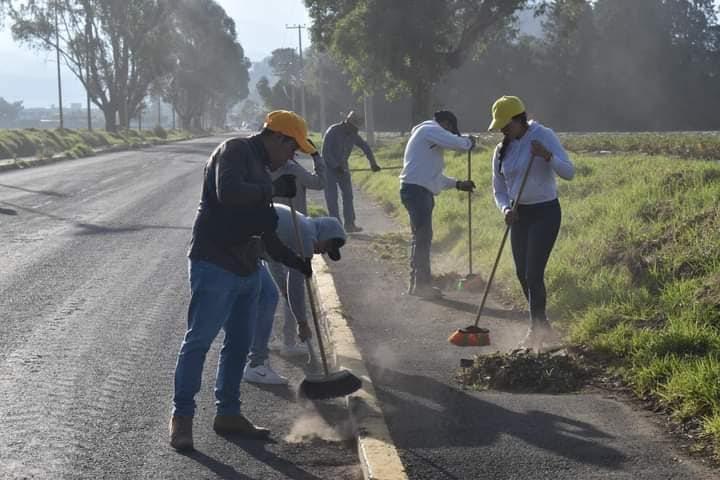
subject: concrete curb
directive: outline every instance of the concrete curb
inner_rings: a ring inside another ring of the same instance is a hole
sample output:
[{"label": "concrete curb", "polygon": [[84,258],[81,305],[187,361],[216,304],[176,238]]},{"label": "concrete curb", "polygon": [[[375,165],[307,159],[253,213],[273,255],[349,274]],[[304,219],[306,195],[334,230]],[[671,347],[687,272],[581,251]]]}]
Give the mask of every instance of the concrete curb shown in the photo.
[{"label": "concrete curb", "polygon": [[351,330],[343,314],[342,306],[336,291],[334,281],[325,260],[320,256],[315,256],[313,262],[313,285],[323,318],[326,331],[333,349],[334,364],[339,368],[347,368],[363,380],[363,388],[347,397],[347,405],[357,438],[359,458],[365,480],[407,480],[408,478],[396,448],[391,437],[372,382]]}]

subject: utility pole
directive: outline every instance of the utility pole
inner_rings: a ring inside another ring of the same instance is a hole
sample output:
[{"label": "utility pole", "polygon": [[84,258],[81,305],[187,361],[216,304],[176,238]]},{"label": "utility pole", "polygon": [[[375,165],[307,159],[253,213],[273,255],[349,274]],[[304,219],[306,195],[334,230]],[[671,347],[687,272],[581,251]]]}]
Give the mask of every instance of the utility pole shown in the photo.
[{"label": "utility pole", "polygon": [[58,20],[59,0],[56,0],[54,13],[55,27],[56,53],[57,71],[58,87],[59,109],[59,128],[63,129],[64,127],[62,96],[61,71],[60,57],[59,42],[59,24]]},{"label": "utility pole", "polygon": [[92,117],[91,108],[90,85],[91,77],[90,79],[91,59],[90,53],[91,51],[90,40],[92,33],[92,25],[89,16],[86,20],[85,33],[86,61],[86,90],[87,112],[87,125],[88,131],[92,131]]},{"label": "utility pole", "polygon": [[373,108],[373,94],[365,93],[363,97],[364,105],[365,122],[366,138],[368,144],[373,147],[376,145],[375,138],[374,109]]},{"label": "utility pole", "polygon": [[320,105],[320,131],[323,136],[327,127],[326,110],[326,103],[324,83],[324,75],[323,77],[324,70],[325,54],[321,52],[318,56],[318,85]]},{"label": "utility pole", "polygon": [[286,25],[286,29],[297,29],[298,33],[299,53],[299,60],[300,66],[299,77],[300,98],[301,106],[301,114],[304,119],[306,116],[306,105],[305,100],[304,77],[303,59],[302,40],[302,29],[306,28],[305,25],[301,25]]}]

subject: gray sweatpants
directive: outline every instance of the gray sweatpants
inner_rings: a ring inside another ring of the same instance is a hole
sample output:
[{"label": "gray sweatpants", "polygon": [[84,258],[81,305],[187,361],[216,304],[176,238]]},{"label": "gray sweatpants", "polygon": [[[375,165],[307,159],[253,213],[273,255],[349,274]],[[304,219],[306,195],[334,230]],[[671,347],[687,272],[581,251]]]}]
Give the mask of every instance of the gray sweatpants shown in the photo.
[{"label": "gray sweatpants", "polygon": [[306,309],[304,277],[302,273],[294,269],[290,269],[277,262],[269,262],[270,271],[284,299],[283,304],[284,317],[283,334],[283,341],[285,345],[291,345],[295,343],[297,338],[297,323],[307,321]]}]

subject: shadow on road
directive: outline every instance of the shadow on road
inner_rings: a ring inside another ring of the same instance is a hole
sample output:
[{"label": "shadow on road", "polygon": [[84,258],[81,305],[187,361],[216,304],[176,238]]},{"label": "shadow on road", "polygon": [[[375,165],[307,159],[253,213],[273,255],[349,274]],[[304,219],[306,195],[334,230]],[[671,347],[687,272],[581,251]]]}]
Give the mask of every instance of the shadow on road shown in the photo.
[{"label": "shadow on road", "polygon": [[150,229],[175,230],[191,230],[192,228],[188,226],[177,226],[157,225],[141,224],[117,226],[95,224],[80,222],[64,217],[44,212],[37,209],[21,206],[0,200],[0,204],[8,205],[15,209],[14,213],[7,213],[14,210],[0,208],[0,213],[6,213],[10,215],[18,215],[18,210],[31,213],[67,223],[73,225],[81,230],[73,234],[77,235],[115,234],[133,232]]},{"label": "shadow on road", "polygon": [[267,443],[244,439],[237,437],[227,436],[225,439],[242,449],[258,461],[263,463],[270,467],[276,471],[283,474],[289,478],[301,480],[324,480],[305,470],[297,465],[292,461],[279,456],[267,449]]},{"label": "shadow on road", "polygon": [[[446,297],[435,299],[425,299],[425,301],[449,308],[468,313],[476,314],[478,309],[478,305],[458,300],[451,299]],[[486,305],[483,310],[483,315],[516,321],[523,321],[527,320],[527,315],[522,312],[510,310],[504,310],[492,308]]]},{"label": "shadow on road", "polygon": [[220,141],[215,142],[204,142],[182,143],[169,144],[146,148],[136,149],[140,152],[155,153],[159,151],[164,154],[170,153],[182,155],[200,155],[204,157],[208,157],[220,143]]},{"label": "shadow on road", "polygon": [[204,466],[214,473],[218,478],[240,480],[256,480],[241,473],[231,466],[223,463],[199,451],[196,450],[189,453],[183,453],[181,454],[195,461]]},{"label": "shadow on road", "polygon": [[[450,448],[454,447],[491,445],[504,436],[510,436],[538,448],[581,463],[617,470],[627,458],[619,451],[599,443],[594,439],[612,439],[613,437],[587,423],[541,411],[515,412],[483,400],[472,394],[461,391],[422,375],[406,374],[374,364],[368,363],[393,438],[400,450]],[[409,432],[409,434],[400,434],[392,432]]]},{"label": "shadow on road", "polygon": [[0,208],[0,214],[8,215],[13,216],[18,215],[18,213],[17,211],[12,209]]},{"label": "shadow on road", "polygon": [[61,198],[65,198],[69,196],[69,194],[65,194],[57,192],[45,190],[34,190],[7,184],[0,184],[0,187],[10,189],[17,190],[29,193],[40,194],[48,196],[58,197]]}]

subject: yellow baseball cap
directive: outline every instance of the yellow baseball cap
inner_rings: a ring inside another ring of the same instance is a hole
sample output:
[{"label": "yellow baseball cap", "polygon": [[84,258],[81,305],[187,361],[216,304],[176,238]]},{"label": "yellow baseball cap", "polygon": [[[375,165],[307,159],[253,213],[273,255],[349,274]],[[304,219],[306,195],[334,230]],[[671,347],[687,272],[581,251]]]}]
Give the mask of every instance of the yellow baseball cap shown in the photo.
[{"label": "yellow baseball cap", "polygon": [[501,129],[508,125],[514,116],[518,115],[526,111],[523,103],[521,99],[515,96],[503,96],[494,102],[492,109],[492,115],[493,119],[488,128],[488,131]]},{"label": "yellow baseball cap", "polygon": [[294,139],[302,152],[311,155],[317,153],[316,148],[311,145],[307,139],[308,131],[306,121],[294,112],[285,110],[278,110],[268,113],[263,127],[268,129]]}]

